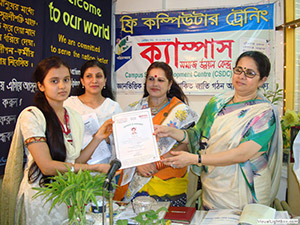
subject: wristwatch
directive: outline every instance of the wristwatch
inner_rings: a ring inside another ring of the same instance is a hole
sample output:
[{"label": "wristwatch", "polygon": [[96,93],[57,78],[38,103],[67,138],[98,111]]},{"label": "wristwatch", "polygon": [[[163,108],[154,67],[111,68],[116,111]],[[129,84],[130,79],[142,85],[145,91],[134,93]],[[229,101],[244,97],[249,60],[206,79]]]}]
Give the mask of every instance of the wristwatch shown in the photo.
[{"label": "wristwatch", "polygon": [[198,161],[197,166],[200,166],[198,167],[202,166],[202,163],[200,151],[199,152],[198,157]]}]

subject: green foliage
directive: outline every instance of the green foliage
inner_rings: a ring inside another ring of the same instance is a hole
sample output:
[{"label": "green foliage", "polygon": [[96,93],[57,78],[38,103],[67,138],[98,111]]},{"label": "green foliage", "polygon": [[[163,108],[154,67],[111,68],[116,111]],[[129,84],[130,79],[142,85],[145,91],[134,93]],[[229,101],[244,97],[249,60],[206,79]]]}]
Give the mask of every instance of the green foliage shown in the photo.
[{"label": "green foliage", "polygon": [[36,198],[39,196],[44,196],[43,198],[47,202],[52,201],[51,207],[49,211],[50,212],[56,204],[64,203],[68,206],[69,220],[70,224],[86,224],[86,216],[85,218],[86,211],[85,206],[91,201],[98,206],[97,203],[96,196],[101,196],[103,184],[106,177],[104,173],[93,175],[88,170],[84,171],[80,170],[76,173],[72,172],[68,167],[68,171],[62,174],[58,170],[56,176],[50,178],[54,181],[47,184],[43,187],[34,188],[32,189],[39,191],[32,197]]},{"label": "green foliage", "polygon": [[[289,148],[290,146],[290,130],[291,126],[294,126],[299,120],[299,118],[297,122],[297,116],[296,112],[292,112],[289,108],[283,116],[281,122],[282,133],[283,141],[283,147],[285,148]],[[283,100],[283,89],[279,89],[279,85],[280,84],[276,83],[276,87],[275,91],[270,91],[272,90],[265,91],[264,89],[264,95],[272,104],[276,105]]]},{"label": "green foliage", "polygon": [[[154,211],[155,210],[150,210],[143,212],[139,213],[136,217],[132,218],[141,225],[165,225],[166,223],[166,221],[162,218],[163,219],[159,219],[159,215],[161,211],[168,211],[166,207],[162,207]],[[128,224],[128,220],[118,220],[117,223],[117,225],[126,225]]]},{"label": "green foliage", "polygon": [[299,114],[293,110],[287,109],[285,113],[282,117],[281,123],[283,136],[283,142],[284,148],[289,148],[290,146],[291,136],[290,138],[291,128],[295,126],[300,126],[300,114]]},{"label": "green foliage", "polygon": [[128,224],[128,220],[126,219],[122,219],[124,220],[117,220],[117,225],[127,225]]},{"label": "green foliage", "polygon": [[268,90],[267,92],[264,88],[264,93],[263,93],[266,98],[273,104],[276,105],[283,100],[283,89],[279,89],[279,85],[280,84],[276,83],[276,87],[274,91]]}]

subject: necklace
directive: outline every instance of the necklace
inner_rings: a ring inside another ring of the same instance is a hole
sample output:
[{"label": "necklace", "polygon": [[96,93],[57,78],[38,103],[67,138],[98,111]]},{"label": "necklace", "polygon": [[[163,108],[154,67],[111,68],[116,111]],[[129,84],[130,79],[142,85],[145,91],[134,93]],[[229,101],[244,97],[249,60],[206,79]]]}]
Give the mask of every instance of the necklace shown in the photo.
[{"label": "necklace", "polygon": [[150,106],[149,101],[148,99],[148,106],[150,107],[152,115],[156,115],[160,110],[162,108],[168,103],[168,99],[166,99],[158,105],[156,106]]},{"label": "necklace", "polygon": [[66,133],[64,134],[69,135],[71,131],[69,125],[69,116],[65,108],[64,113],[64,118],[66,125],[65,125],[58,119],[60,124],[62,128],[63,133]]}]

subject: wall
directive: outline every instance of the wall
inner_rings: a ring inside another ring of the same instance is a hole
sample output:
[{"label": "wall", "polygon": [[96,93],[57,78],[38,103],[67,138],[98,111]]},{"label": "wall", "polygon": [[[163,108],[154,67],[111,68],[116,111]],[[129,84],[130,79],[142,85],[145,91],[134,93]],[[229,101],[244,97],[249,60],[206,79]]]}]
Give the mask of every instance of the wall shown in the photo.
[{"label": "wall", "polygon": [[[182,0],[150,0],[152,1],[144,0],[115,0],[113,7],[113,13],[118,14],[126,13],[143,12],[155,11],[172,10],[194,9],[207,8],[217,8],[237,6],[243,5],[266,4],[274,1],[242,0],[230,0],[226,1],[212,0],[208,1],[200,0],[184,0],[184,6]],[[278,57],[276,60],[276,82],[280,84],[280,87],[283,87],[283,32],[279,30],[276,34],[276,56]],[[204,107],[207,102],[212,96],[204,96],[196,95],[198,96],[188,95],[189,105],[196,111],[200,114],[204,108]],[[135,95],[117,94],[116,99],[120,104],[123,109],[129,104],[141,98],[141,95]],[[282,25],[284,16],[283,11],[283,0],[275,2],[276,13],[275,26]],[[115,84],[115,76],[114,78],[114,86]]]}]

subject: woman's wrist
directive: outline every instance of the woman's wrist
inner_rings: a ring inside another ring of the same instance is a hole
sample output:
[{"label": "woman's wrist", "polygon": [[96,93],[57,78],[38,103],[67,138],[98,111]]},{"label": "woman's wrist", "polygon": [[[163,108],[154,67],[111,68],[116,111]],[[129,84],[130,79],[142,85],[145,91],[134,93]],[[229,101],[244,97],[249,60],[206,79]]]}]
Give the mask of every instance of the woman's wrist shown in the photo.
[{"label": "woman's wrist", "polygon": [[156,161],[155,164],[157,170],[159,170],[163,169],[167,167],[166,165],[162,163],[161,160],[165,159],[164,158],[163,156],[160,156],[160,161],[159,161]]},{"label": "woman's wrist", "polygon": [[75,163],[72,163],[71,166],[70,170],[71,172],[75,172]]},{"label": "woman's wrist", "polygon": [[89,143],[93,142],[94,144],[94,145],[98,146],[103,140],[105,140],[104,136],[103,138],[102,135],[99,135],[99,136],[96,134],[94,134],[91,142]]},{"label": "woman's wrist", "polygon": [[184,129],[183,131],[183,135],[182,139],[177,142],[184,143],[184,141],[185,141],[187,137],[187,133]]},{"label": "woman's wrist", "polygon": [[99,137],[96,133],[93,137],[94,140],[100,143],[103,139],[104,141],[104,137],[101,136],[103,135],[99,135]]},{"label": "woman's wrist", "polygon": [[200,167],[201,165],[202,167],[202,157],[200,152],[199,150],[199,154],[196,154],[196,160],[197,160],[195,164]]}]

